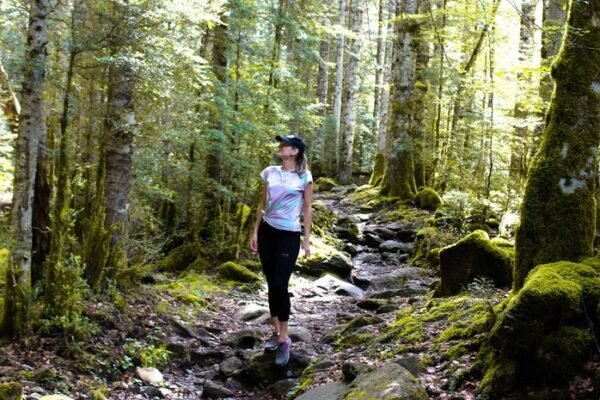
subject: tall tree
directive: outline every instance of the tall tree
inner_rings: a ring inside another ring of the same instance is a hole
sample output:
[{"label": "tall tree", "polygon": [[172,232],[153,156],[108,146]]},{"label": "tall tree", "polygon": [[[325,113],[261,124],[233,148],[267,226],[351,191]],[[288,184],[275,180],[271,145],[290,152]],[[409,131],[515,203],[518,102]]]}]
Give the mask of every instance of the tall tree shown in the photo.
[{"label": "tall tree", "polygon": [[344,30],[346,26],[345,9],[346,11],[346,0],[339,0],[338,5],[339,32],[336,50],[336,73],[334,97],[333,107],[334,143],[334,157],[330,157],[329,170],[329,175],[333,176],[337,170],[338,162],[337,150],[340,134],[342,107],[342,101],[344,81],[344,57],[345,37]]},{"label": "tall tree", "polygon": [[22,105],[16,147],[16,160],[14,177],[13,202],[11,215],[12,237],[10,261],[6,281],[5,305],[2,332],[8,336],[18,335],[27,331],[30,320],[31,270],[32,246],[32,222],[35,176],[36,176],[39,139],[45,135],[46,127],[44,119],[44,102],[42,97],[45,80],[46,53],[49,7],[49,0],[32,0],[29,5],[29,24],[27,38],[27,50],[24,60],[24,68],[22,94]]},{"label": "tall tree", "polygon": [[[543,11],[542,46],[541,50],[542,66],[544,69],[549,71],[552,62],[559,51],[564,31],[564,26],[567,15],[567,0],[543,0]],[[553,88],[553,84],[549,74],[543,74],[540,87],[540,95],[547,106],[549,102]]]},{"label": "tall tree", "polygon": [[416,192],[415,169],[414,165],[415,139],[418,132],[422,127],[415,121],[421,96],[416,85],[418,47],[423,23],[417,16],[419,9],[417,0],[406,0],[403,4],[395,23],[394,54],[392,65],[392,87],[390,97],[390,120],[388,128],[387,145],[391,146],[381,190],[381,194],[406,198],[411,198]]},{"label": "tall tree", "polygon": [[349,38],[348,43],[348,60],[346,64],[346,69],[344,83],[344,100],[342,120],[340,131],[340,160],[338,176],[339,182],[343,184],[349,184],[352,178],[353,162],[353,149],[356,120],[358,93],[360,82],[360,77],[358,74],[359,60],[361,48],[361,34],[363,15],[363,2],[359,0],[353,0],[350,9],[351,27],[354,37]]},{"label": "tall tree", "polygon": [[516,258],[513,279],[513,290],[520,290],[528,272],[536,265],[559,260],[577,260],[581,257],[592,255],[595,232],[595,186],[597,151],[600,140],[600,86],[598,82],[597,67],[600,63],[600,52],[588,51],[600,42],[600,0],[586,1],[571,1],[567,27],[560,51],[552,67],[552,76],[555,88],[547,114],[542,142],[529,171],[521,212],[521,223],[516,232]]},{"label": "tall tree", "polygon": [[387,3],[388,8],[385,35],[384,39],[382,73],[381,85],[378,96],[380,100],[379,108],[377,117],[377,152],[375,158],[375,162],[369,184],[376,186],[381,184],[385,168],[385,154],[387,146],[386,140],[388,124],[389,102],[390,91],[389,86],[391,71],[391,65],[393,46],[393,42],[391,38],[393,29],[392,19],[396,16],[396,1],[390,0]]},{"label": "tall tree", "polygon": [[517,74],[518,90],[514,110],[514,117],[518,122],[514,127],[514,135],[513,142],[511,146],[511,155],[509,171],[509,175],[519,188],[524,182],[526,176],[530,141],[527,119],[532,113],[533,102],[531,98],[533,94],[532,85],[532,76],[531,72],[535,49],[534,44],[535,10],[537,1],[531,0],[524,0],[521,5],[520,22],[519,61],[519,70]]}]

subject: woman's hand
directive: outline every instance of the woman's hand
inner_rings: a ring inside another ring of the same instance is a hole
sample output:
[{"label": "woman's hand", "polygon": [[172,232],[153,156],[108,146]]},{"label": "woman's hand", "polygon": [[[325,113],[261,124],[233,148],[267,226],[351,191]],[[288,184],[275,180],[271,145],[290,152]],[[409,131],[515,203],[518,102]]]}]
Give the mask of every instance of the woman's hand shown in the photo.
[{"label": "woman's hand", "polygon": [[250,248],[253,253],[256,253],[258,250],[258,242],[257,235],[258,234],[254,233],[250,241]]},{"label": "woman's hand", "polygon": [[311,252],[310,249],[310,241],[308,240],[303,240],[302,244],[302,248],[304,251],[304,258],[306,258],[310,257]]}]

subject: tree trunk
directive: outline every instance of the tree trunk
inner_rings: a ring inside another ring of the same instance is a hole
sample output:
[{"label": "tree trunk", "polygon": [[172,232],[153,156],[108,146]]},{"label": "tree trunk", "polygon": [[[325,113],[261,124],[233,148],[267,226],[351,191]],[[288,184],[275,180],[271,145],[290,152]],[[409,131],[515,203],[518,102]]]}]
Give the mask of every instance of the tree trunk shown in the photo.
[{"label": "tree trunk", "polygon": [[[544,0],[542,39],[541,57],[542,68],[549,70],[552,63],[560,48],[563,35],[566,18],[567,0]],[[553,84],[550,74],[542,76],[540,87],[540,95],[546,106],[549,103],[553,88]]]},{"label": "tree trunk", "polygon": [[[326,117],[329,111],[327,106],[328,100],[328,92],[329,82],[328,84],[329,69],[328,65],[330,52],[330,40],[329,35],[325,34],[326,36],[321,39],[319,49],[319,62],[317,84],[317,98],[321,108],[320,114],[323,120],[319,129],[313,140],[311,148],[312,158],[312,172],[316,175],[323,175],[324,171],[324,161],[325,157],[324,150],[324,145],[326,132]],[[324,26],[329,26],[329,18],[326,16],[323,21]],[[326,13],[328,13],[331,1],[326,1]]]},{"label": "tree trunk", "polygon": [[18,123],[20,111],[20,104],[10,82],[10,79],[1,62],[0,63],[0,104],[2,104],[3,113],[8,123],[9,129],[16,134],[18,133]]},{"label": "tree trunk", "polygon": [[378,135],[377,153],[375,158],[375,162],[369,184],[375,186],[380,185],[385,171],[386,147],[386,140],[388,124],[389,104],[389,87],[392,55],[393,49],[393,41],[390,39],[393,27],[392,20],[396,14],[396,2],[392,0],[388,2],[388,15],[385,39],[384,56],[382,67],[382,80],[379,97],[381,98],[379,109],[377,129]]},{"label": "tree trunk", "polygon": [[[530,113],[527,108],[529,103],[531,105],[532,85],[531,73],[517,72],[518,91],[514,109],[514,116],[518,123],[514,127],[514,134],[513,141],[511,145],[511,156],[509,170],[509,176],[516,185],[516,187],[521,188],[527,173],[529,139],[529,131],[526,120]],[[519,67],[531,70],[534,53],[534,39],[533,34],[535,27],[535,10],[537,1],[531,0],[523,0],[521,12],[519,52]]]},{"label": "tree trunk", "polygon": [[[338,167],[338,153],[341,121],[343,88],[344,84],[344,57],[345,37],[343,32],[340,32],[337,45],[336,54],[336,74],[335,89],[333,111],[334,139],[333,137],[334,155],[331,157],[329,167],[329,175],[333,176]],[[339,0],[339,23],[340,27],[346,27],[345,18],[345,12],[346,4],[345,0]]]},{"label": "tree trunk", "polygon": [[600,63],[600,52],[588,51],[600,42],[600,0],[586,1],[572,1],[564,40],[558,56],[552,67],[552,75],[555,85],[553,96],[546,117],[546,123],[541,145],[530,168],[521,211],[521,223],[517,230],[516,241],[516,261],[513,285],[515,291],[520,289],[528,272],[536,265],[561,260],[576,260],[593,254],[593,242],[595,234],[595,182],[597,149],[600,141],[600,86],[598,82],[597,67]]},{"label": "tree trunk", "polygon": [[109,254],[106,267],[106,278],[114,278],[118,270],[126,265],[125,243],[128,231],[128,225],[129,205],[133,174],[133,132],[135,124],[134,101],[134,88],[135,82],[133,70],[129,64],[125,63],[114,67],[109,90],[109,105],[108,114],[104,124],[109,137],[106,150],[105,166],[106,170],[104,191],[105,199],[105,229],[110,231]]},{"label": "tree trunk", "polygon": [[418,97],[420,96],[416,87],[418,44],[421,27],[414,17],[418,12],[417,0],[407,0],[403,3],[402,18],[396,18],[394,55],[392,65],[392,80],[393,84],[390,96],[391,108],[390,123],[388,130],[387,145],[391,147],[381,190],[381,194],[406,198],[411,198],[416,192],[414,161],[415,144],[414,140],[415,130],[420,128],[414,124],[415,113],[419,112],[416,108],[419,103]]},{"label": "tree trunk", "polygon": [[34,189],[39,139],[45,135],[46,128],[44,117],[43,87],[45,80],[46,51],[49,7],[48,0],[33,0],[30,5],[29,26],[27,40],[27,52],[24,59],[24,74],[22,94],[22,109],[16,145],[16,160],[14,176],[13,201],[11,220],[13,240],[7,274],[4,313],[2,332],[9,337],[26,333],[30,322],[31,263],[32,249],[32,224]]},{"label": "tree trunk", "polygon": [[353,151],[354,133],[356,122],[356,112],[360,79],[358,72],[360,51],[361,49],[361,33],[363,10],[363,3],[358,0],[353,0],[351,7],[351,29],[357,36],[349,40],[349,58],[346,65],[346,72],[344,90],[344,97],[345,101],[343,115],[343,123],[340,130],[341,137],[340,156],[340,161],[338,179],[341,184],[348,184],[351,182],[353,166]]}]

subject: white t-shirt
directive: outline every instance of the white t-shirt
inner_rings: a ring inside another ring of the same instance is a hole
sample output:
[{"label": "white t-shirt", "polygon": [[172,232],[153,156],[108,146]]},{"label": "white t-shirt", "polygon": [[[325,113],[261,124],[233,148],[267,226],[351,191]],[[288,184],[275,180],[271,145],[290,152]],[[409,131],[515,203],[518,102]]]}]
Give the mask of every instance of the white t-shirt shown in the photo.
[{"label": "white t-shirt", "polygon": [[265,207],[263,211],[263,220],[276,229],[301,232],[300,216],[303,204],[303,198],[304,191],[307,185],[313,182],[312,174],[308,170],[303,173],[291,172],[284,171],[281,166],[269,166],[260,173],[261,178],[267,183],[267,197]]}]

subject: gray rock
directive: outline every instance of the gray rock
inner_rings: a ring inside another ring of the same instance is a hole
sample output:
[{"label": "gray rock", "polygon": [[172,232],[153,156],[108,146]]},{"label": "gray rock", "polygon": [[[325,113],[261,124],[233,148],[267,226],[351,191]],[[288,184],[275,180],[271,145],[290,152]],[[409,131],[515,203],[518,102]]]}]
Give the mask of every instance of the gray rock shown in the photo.
[{"label": "gray rock", "polygon": [[355,378],[346,394],[346,398],[359,398],[385,400],[394,400],[398,399],[409,400],[428,400],[428,394],[413,375],[403,367],[395,363],[391,363],[383,366],[373,371],[361,374]]},{"label": "gray rock", "polygon": [[337,251],[326,255],[318,254],[313,255],[307,259],[302,258],[298,262],[298,270],[308,275],[315,276],[319,276],[325,273],[330,272],[336,274],[336,275],[346,279],[350,277],[353,266],[352,261],[349,256],[341,252]]},{"label": "gray rock", "polygon": [[379,245],[379,249],[381,252],[402,253],[408,253],[412,252],[413,247],[412,243],[405,243],[394,240],[387,240]]},{"label": "gray rock", "polygon": [[215,382],[210,380],[205,380],[203,388],[203,395],[202,393],[203,398],[212,398],[216,399],[228,397],[232,397],[236,394],[233,391]]},{"label": "gray rock", "polygon": [[404,267],[406,268],[401,268],[391,273],[373,279],[369,288],[370,291],[376,291],[395,290],[403,288],[408,280],[416,279],[426,274],[427,271],[419,268],[411,267]]},{"label": "gray rock", "polygon": [[364,291],[358,287],[335,277],[329,274],[327,274],[313,282],[314,286],[320,287],[328,291],[332,291],[339,295],[343,295],[358,298],[363,297]]},{"label": "gray rock", "polygon": [[375,233],[381,238],[385,240],[392,240],[397,239],[397,233],[393,230],[389,229],[385,227],[378,227],[376,228],[375,229]]},{"label": "gray rock", "polygon": [[369,232],[365,231],[363,235],[363,242],[368,246],[374,248],[378,248],[379,246],[383,241],[375,232]]},{"label": "gray rock", "polygon": [[408,356],[402,357],[394,361],[396,363],[407,369],[410,373],[416,377],[421,372],[424,370],[424,366],[418,357],[412,355]]},{"label": "gray rock", "polygon": [[347,385],[343,382],[334,382],[316,387],[308,391],[300,396],[295,399],[297,400],[340,400],[347,389]]},{"label": "gray rock", "polygon": [[269,386],[268,385],[267,391],[276,397],[281,397],[287,394],[291,388],[295,386],[298,382],[298,379],[284,379],[276,382]]},{"label": "gray rock", "polygon": [[295,342],[304,342],[308,343],[312,342],[312,336],[310,332],[307,328],[298,326],[291,326],[288,330],[288,334],[291,339]]},{"label": "gray rock", "polygon": [[303,371],[310,363],[311,357],[301,350],[297,350],[293,343],[289,362],[284,368],[278,367],[274,365],[274,355],[260,350],[255,351],[250,357],[247,363],[238,377],[246,384],[254,386],[260,386],[264,387],[276,381],[284,379],[292,379],[299,378]]},{"label": "gray rock", "polygon": [[209,349],[197,349],[190,352],[190,361],[195,364],[201,367],[205,367],[219,363],[223,360],[225,356],[225,352],[221,350]]},{"label": "gray rock", "polygon": [[144,386],[140,387],[140,393],[144,394],[150,398],[164,398],[163,394],[160,390],[160,389],[153,386]]},{"label": "gray rock", "polygon": [[255,347],[259,344],[263,342],[263,336],[265,336],[263,331],[259,329],[245,329],[235,332],[231,333],[223,340],[223,344],[236,348],[251,349]]},{"label": "gray rock", "polygon": [[237,310],[234,314],[233,318],[237,320],[243,321],[247,321],[259,318],[265,314],[269,314],[269,310],[265,307],[255,303],[250,303]]},{"label": "gray rock", "polygon": [[222,372],[225,376],[229,376],[232,375],[235,371],[239,369],[243,366],[243,361],[238,358],[234,356],[231,356],[222,361],[219,366],[220,368],[221,374]]},{"label": "gray rock", "polygon": [[344,382],[350,382],[354,380],[359,374],[367,372],[371,370],[367,364],[360,363],[356,362],[349,362],[343,364],[341,369],[344,377]]}]

